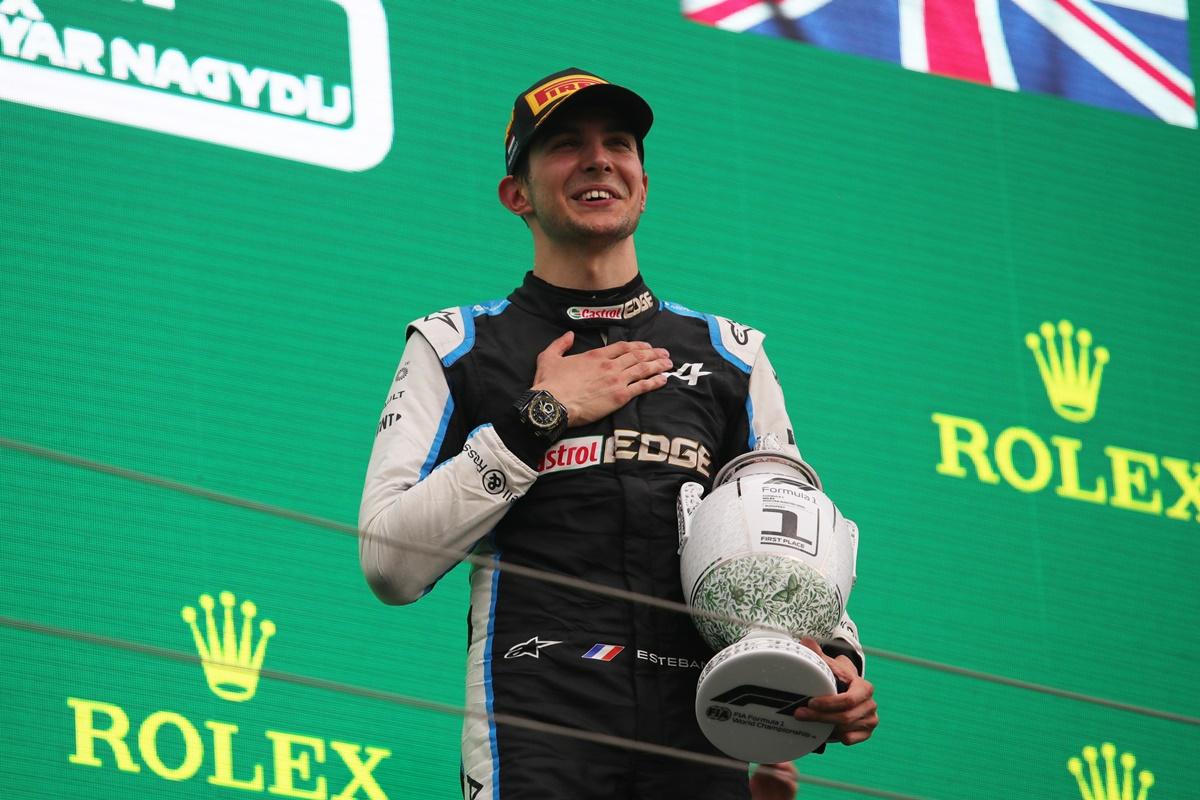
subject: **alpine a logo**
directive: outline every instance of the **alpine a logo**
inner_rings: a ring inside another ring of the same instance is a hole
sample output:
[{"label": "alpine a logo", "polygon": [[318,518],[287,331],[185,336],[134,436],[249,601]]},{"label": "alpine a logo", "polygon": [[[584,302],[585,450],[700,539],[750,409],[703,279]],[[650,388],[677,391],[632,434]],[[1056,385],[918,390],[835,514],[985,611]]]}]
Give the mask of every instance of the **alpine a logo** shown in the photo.
[{"label": "alpine a logo", "polygon": [[629,319],[638,315],[649,309],[653,306],[653,296],[647,291],[623,304],[590,307],[580,306],[573,306],[568,308],[566,313],[569,318],[575,320],[602,319],[620,320]]}]

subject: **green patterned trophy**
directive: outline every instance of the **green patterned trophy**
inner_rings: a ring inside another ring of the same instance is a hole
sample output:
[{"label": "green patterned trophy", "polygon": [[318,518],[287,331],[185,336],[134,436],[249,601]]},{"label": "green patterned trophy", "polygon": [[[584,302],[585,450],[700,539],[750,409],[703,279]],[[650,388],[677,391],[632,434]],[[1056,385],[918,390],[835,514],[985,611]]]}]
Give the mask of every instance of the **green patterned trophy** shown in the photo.
[{"label": "green patterned trophy", "polygon": [[792,713],[815,696],[834,692],[836,684],[832,671],[817,654],[798,642],[803,636],[828,641],[840,623],[853,581],[858,530],[821,491],[818,477],[804,462],[769,440],[751,452],[735,458],[717,474],[712,492],[702,499],[703,487],[690,481],[681,488],[678,505],[683,593],[693,608],[706,613],[692,617],[703,637],[718,652],[700,674],[695,711],[702,730],[714,745],[734,758],[771,763],[802,757],[823,743],[833,727],[829,724],[797,721]]}]

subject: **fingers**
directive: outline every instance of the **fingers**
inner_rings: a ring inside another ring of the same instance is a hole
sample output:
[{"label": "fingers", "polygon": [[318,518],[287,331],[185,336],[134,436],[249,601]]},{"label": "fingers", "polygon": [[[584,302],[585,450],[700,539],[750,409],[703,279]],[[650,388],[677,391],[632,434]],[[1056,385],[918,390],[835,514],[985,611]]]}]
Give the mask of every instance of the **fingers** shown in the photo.
[{"label": "fingers", "polygon": [[667,376],[663,374],[673,366],[667,351],[643,341],[615,342],[609,345],[573,355],[565,355],[574,342],[575,335],[569,331],[552,342],[538,355],[533,387],[547,390],[568,408],[568,424],[572,427],[584,425],[608,415],[635,397],[666,386]]},{"label": "fingers", "polygon": [[763,773],[782,781],[790,783],[794,785],[797,782],[798,772],[795,766],[792,762],[782,762],[773,764],[760,764],[755,773]]},{"label": "fingers", "polygon": [[[618,368],[623,370],[643,362],[657,360],[669,360],[669,354],[667,350],[662,348],[653,348],[648,346],[644,348],[626,349],[619,351],[611,351],[616,354],[610,356],[612,363]],[[610,348],[602,348],[595,352],[598,357]],[[631,344],[629,343],[617,343],[621,344]],[[615,347],[615,344],[608,347]]]},{"label": "fingers", "polygon": [[[848,682],[846,690],[840,693],[815,697],[810,700],[806,708],[800,709],[797,713],[798,718],[822,719],[823,721],[844,722],[861,717],[869,710],[873,712],[875,705],[873,698],[873,683],[855,675]],[[857,710],[861,713],[845,714]],[[804,717],[800,716],[799,712],[805,712]]]},{"label": "fingers", "polygon": [[865,741],[871,738],[871,734],[875,732],[875,724],[879,723],[877,717],[875,721],[868,727],[861,727],[855,730],[842,730],[841,733],[835,734],[834,738],[845,745],[857,745],[861,741]]},{"label": "fingers", "polygon": [[800,640],[803,645],[819,655],[839,680],[846,684],[859,677],[857,669],[849,658],[843,655],[832,658],[825,653],[817,641],[811,637],[805,637]]},{"label": "fingers", "polygon": [[810,700],[808,707],[799,709],[795,713],[795,717],[800,720],[832,723],[836,726],[830,738],[848,745],[856,744],[870,738],[879,722],[876,703],[873,699],[873,684],[860,677],[855,677],[844,692],[834,695],[827,695]]},{"label": "fingers", "polygon": [[613,358],[631,352],[639,350],[652,349],[652,346],[648,342],[642,341],[620,341],[598,348],[595,352],[603,355],[608,358]]},{"label": "fingers", "polygon": [[658,373],[644,379],[635,381],[626,387],[626,397],[625,402],[632,398],[660,388],[666,385],[668,379],[666,375],[662,373]]},{"label": "fingers", "polygon": [[851,722],[841,723],[836,725],[831,738],[841,742],[846,745],[853,745],[866,740],[871,737],[879,722],[879,718],[873,701],[870,705],[871,712]]},{"label": "fingers", "polygon": [[864,741],[871,736],[878,723],[877,705],[873,698],[874,688],[872,683],[858,675],[855,666],[845,654],[832,659],[821,650],[819,645],[813,638],[804,638],[801,643],[820,655],[834,673],[847,687],[843,692],[815,697],[810,700],[807,706],[796,711],[795,717],[801,720],[833,723],[835,728],[831,738],[848,745]]},{"label": "fingers", "polygon": [[791,800],[795,798],[798,785],[798,774],[794,766],[788,762],[780,764],[760,764],[754,771],[750,779],[750,796],[756,800]]},{"label": "fingers", "polygon": [[561,357],[569,350],[573,343],[574,339],[574,332],[569,330],[562,335],[550,343],[539,355],[539,360],[544,356],[548,355],[557,357]]},{"label": "fingers", "polygon": [[672,367],[672,362],[666,358],[658,358],[651,361],[644,361],[633,365],[625,369],[622,374],[627,381],[631,383],[665,373]]}]

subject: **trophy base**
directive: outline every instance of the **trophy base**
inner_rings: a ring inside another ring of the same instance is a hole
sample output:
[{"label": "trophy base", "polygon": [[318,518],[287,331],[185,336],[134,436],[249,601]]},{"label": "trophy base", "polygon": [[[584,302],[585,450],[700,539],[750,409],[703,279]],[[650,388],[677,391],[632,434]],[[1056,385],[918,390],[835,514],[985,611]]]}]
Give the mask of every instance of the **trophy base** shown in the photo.
[{"label": "trophy base", "polygon": [[697,686],[696,715],[701,730],[715,747],[735,759],[764,763],[791,761],[809,753],[824,743],[834,727],[831,723],[806,722],[795,719],[792,712],[806,705],[811,697],[835,693],[836,682],[832,671],[816,653],[789,638],[755,633],[717,653],[701,673]]}]

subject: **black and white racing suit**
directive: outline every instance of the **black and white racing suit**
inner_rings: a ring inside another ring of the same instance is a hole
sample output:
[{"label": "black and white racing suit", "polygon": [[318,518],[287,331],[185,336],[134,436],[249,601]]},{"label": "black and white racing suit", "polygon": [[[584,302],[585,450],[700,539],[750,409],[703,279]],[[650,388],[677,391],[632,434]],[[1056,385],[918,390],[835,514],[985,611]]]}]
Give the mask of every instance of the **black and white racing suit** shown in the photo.
[{"label": "black and white racing suit", "polygon": [[[639,277],[620,289],[591,293],[554,287],[530,275],[507,299],[440,311],[415,321],[380,420],[360,508],[360,562],[372,590],[387,603],[415,601],[468,552],[492,562],[524,565],[682,602],[675,503],[680,484],[691,479],[709,486],[719,467],[768,432],[795,447],[780,387],[762,348],[763,334],[735,322],[658,300]],[[469,707],[705,753],[715,752],[699,731],[694,715],[695,683],[710,652],[687,616],[477,566],[472,570],[466,698]],[[747,796],[746,774],[467,718],[462,741],[463,788],[466,798],[741,798]],[[667,348],[675,366],[665,386],[636,398],[603,420],[570,430],[549,448],[520,426],[512,403],[532,384],[537,354],[568,328],[577,332],[571,354],[629,339]],[[861,666],[862,654],[852,622],[846,617],[826,649],[846,653]],[[415,541],[449,549],[443,556],[415,553],[404,546]]]}]

